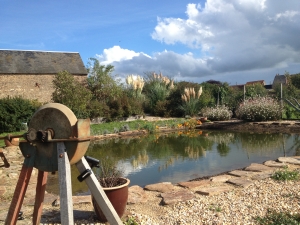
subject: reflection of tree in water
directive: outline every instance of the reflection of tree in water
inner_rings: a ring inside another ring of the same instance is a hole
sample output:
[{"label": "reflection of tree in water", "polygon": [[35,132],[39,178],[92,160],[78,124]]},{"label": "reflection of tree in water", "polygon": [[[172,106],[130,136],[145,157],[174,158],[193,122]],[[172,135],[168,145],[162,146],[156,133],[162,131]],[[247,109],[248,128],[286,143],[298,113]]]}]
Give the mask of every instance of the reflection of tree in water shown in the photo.
[{"label": "reflection of tree in water", "polygon": [[146,165],[147,165],[149,161],[149,157],[146,150],[145,149],[138,153],[138,156],[133,159],[132,162],[133,168],[137,168],[141,165],[145,166]]},{"label": "reflection of tree in water", "polygon": [[[240,141],[243,149],[244,149],[248,152],[253,152],[251,153],[257,152],[270,153],[277,152],[278,147],[283,146],[284,141],[282,135],[284,134],[274,133],[270,134],[254,133],[237,133],[237,137]],[[290,138],[291,134],[287,134],[286,138]]]},{"label": "reflection of tree in water", "polygon": [[292,146],[288,148],[286,148],[286,144],[285,144],[288,139],[291,135],[287,134],[281,134],[282,136],[282,144],[284,153],[284,157],[285,156],[291,152],[291,151],[295,150],[295,154],[293,155],[298,156],[300,156],[300,138],[299,134],[294,134],[294,141]]},{"label": "reflection of tree in water", "polygon": [[227,156],[228,152],[229,154],[230,149],[228,145],[226,143],[222,142],[217,145],[217,149],[221,157],[222,156]]},{"label": "reflection of tree in water", "polygon": [[169,135],[167,140],[164,140],[164,137],[160,137],[163,138],[157,142],[162,144],[163,148],[171,154],[166,155],[166,160],[164,160],[164,164],[160,165],[158,169],[160,171],[166,169],[170,166],[174,164],[179,160],[184,161],[187,159],[190,160],[196,160],[206,155],[206,150],[211,150],[213,143],[204,136],[200,134],[203,132],[198,132],[188,131],[184,132],[180,132],[175,134]]},{"label": "reflection of tree in water", "polygon": [[202,156],[205,156],[205,150],[204,148],[200,146],[200,147],[187,146],[184,150],[188,157],[188,158],[193,159],[197,159]]},{"label": "reflection of tree in water", "polygon": [[222,132],[213,132],[206,138],[208,138],[215,143],[217,143],[217,150],[221,157],[222,156],[227,156],[230,151],[230,147],[228,146],[230,143],[234,143],[235,139],[235,137],[234,133]]},{"label": "reflection of tree in water", "polygon": [[168,167],[174,164],[175,164],[175,162],[179,160],[180,156],[179,158],[179,155],[175,155],[177,156],[172,156],[163,164],[158,167],[158,170],[159,172],[165,169],[168,169]]}]

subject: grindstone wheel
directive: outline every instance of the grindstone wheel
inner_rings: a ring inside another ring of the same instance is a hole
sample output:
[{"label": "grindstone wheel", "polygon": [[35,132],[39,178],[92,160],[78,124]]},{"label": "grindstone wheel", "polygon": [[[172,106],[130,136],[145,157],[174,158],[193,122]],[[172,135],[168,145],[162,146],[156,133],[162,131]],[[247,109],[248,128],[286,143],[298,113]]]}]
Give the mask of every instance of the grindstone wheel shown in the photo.
[{"label": "grindstone wheel", "polygon": [[[30,140],[30,146],[20,142],[20,147],[24,157],[28,157],[28,148],[35,148],[36,153],[35,154],[34,167],[38,168],[39,170],[51,172],[58,170],[57,155],[57,142],[64,142],[70,163],[73,164],[79,161],[85,154],[89,144],[89,141],[78,141],[78,138],[84,136],[86,137],[90,135],[90,131],[89,124],[79,122],[74,114],[67,106],[57,103],[51,103],[44,105],[37,110],[32,117],[28,125],[27,140]],[[48,141],[48,133],[50,137]],[[80,131],[81,128],[85,131]]]}]

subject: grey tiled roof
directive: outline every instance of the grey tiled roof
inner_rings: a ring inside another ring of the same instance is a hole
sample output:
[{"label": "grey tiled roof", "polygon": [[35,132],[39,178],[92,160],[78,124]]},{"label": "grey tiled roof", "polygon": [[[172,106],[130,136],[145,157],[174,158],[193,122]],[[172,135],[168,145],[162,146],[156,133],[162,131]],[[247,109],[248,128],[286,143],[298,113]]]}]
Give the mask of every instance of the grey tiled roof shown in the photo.
[{"label": "grey tiled roof", "polygon": [[87,75],[87,72],[79,53],[56,52],[34,51],[4,50],[0,50],[0,74],[56,74],[62,71],[66,70],[70,73],[74,75]]}]

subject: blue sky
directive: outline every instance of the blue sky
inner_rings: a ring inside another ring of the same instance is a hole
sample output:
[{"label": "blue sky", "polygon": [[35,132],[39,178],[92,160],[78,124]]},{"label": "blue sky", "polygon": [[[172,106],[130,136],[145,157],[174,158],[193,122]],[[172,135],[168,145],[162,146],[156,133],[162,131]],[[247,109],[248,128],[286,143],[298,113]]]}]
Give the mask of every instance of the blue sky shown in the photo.
[{"label": "blue sky", "polygon": [[182,80],[202,83],[210,79],[218,80],[234,84],[242,84],[248,81],[259,80],[263,79],[269,85],[277,73],[282,74],[286,71],[292,73],[300,73],[300,0],[294,0],[285,1],[279,0],[209,0],[205,1],[167,0],[160,1],[130,0],[123,1],[119,0],[104,1],[100,0],[74,1],[59,0],[41,1],[32,0],[22,1],[0,0],[0,49],[55,51],[79,52],[86,65],[89,57],[96,57],[104,64],[111,64],[115,66],[115,74],[123,78],[130,74],[142,75],[146,72],[160,72],[178,81]]}]

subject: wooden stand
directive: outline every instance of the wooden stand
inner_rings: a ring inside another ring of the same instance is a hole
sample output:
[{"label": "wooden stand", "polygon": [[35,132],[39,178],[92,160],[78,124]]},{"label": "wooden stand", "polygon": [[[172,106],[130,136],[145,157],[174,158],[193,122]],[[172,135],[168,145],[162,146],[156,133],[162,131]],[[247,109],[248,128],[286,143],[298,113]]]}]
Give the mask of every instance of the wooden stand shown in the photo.
[{"label": "wooden stand", "polygon": [[[72,195],[71,178],[70,165],[67,153],[63,142],[58,142],[57,144],[58,166],[60,193],[60,199],[61,209],[63,209],[63,214],[61,211],[61,225],[74,225],[73,208]],[[26,157],[19,177],[11,203],[5,223],[5,225],[15,225],[17,221],[18,217],[30,179],[36,154],[34,152],[30,157]],[[107,197],[99,183],[95,175],[92,173],[84,179],[95,199],[111,225],[122,225],[122,222]],[[35,225],[39,225],[42,213],[45,192],[48,172],[38,170],[38,178],[36,188],[36,194],[32,224]],[[87,170],[91,170],[90,166],[83,156],[76,164],[80,174]]]}]

